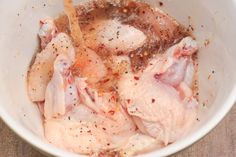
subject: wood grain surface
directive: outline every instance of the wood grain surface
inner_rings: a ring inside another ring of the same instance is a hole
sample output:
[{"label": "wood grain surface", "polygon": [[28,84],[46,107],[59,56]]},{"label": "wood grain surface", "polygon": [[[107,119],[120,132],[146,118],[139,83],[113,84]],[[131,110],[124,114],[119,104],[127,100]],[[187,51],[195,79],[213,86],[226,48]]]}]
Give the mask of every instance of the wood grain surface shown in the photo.
[{"label": "wood grain surface", "polygon": [[[236,106],[235,104],[231,111],[224,119],[215,129],[202,139],[188,148],[170,157],[236,157]],[[0,120],[0,157],[46,157],[30,146],[30,145],[23,141],[16,135]]]}]

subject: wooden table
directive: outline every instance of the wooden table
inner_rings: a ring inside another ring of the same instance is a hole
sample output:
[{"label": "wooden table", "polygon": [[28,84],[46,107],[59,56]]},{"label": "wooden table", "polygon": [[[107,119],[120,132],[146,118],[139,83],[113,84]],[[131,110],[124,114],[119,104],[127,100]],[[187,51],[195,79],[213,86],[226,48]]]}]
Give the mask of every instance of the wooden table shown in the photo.
[{"label": "wooden table", "polygon": [[[190,147],[170,157],[236,157],[236,104],[233,108],[231,111],[219,125],[210,133],[202,139]],[[0,157],[46,157],[40,153],[31,146],[22,140],[16,135],[0,120]]]}]

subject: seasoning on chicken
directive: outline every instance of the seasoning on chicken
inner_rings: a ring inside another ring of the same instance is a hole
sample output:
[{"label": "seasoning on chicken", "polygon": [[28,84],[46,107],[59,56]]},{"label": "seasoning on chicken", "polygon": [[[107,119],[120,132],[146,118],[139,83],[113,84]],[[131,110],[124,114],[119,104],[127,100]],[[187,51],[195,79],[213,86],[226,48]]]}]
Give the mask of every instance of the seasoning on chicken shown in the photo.
[{"label": "seasoning on chicken", "polygon": [[66,112],[67,110],[71,110],[78,102],[79,104],[79,98],[77,90],[75,83],[75,81],[70,70],[70,68],[73,62],[73,58],[68,58],[70,57],[66,54],[60,54],[56,59],[54,63],[54,72],[50,82],[48,84],[45,95],[44,112],[45,119],[46,118],[54,118],[59,116],[63,116]]},{"label": "seasoning on chicken", "polygon": [[50,18],[41,21],[39,33],[40,43],[42,51],[38,53],[28,73],[28,92],[30,99],[38,105],[44,119],[45,138],[53,145],[72,152],[96,157],[113,156],[129,157],[164,147],[169,144],[174,142],[186,134],[192,127],[196,118],[198,103],[194,96],[193,82],[195,82],[197,68],[193,56],[198,50],[197,44],[181,25],[175,20],[157,8],[152,8],[146,3],[130,1],[109,1],[99,0],[85,3],[77,7],[73,6],[72,0],[64,0],[65,14],[54,20]]},{"label": "seasoning on chicken", "polygon": [[107,71],[107,70],[99,56],[91,49],[86,46],[84,41],[83,34],[79,25],[75,8],[73,7],[72,0],[64,0],[65,10],[66,13],[68,17],[70,25],[70,29],[71,33],[70,34],[73,40],[73,42],[75,49],[76,54],[75,63],[73,68],[75,69],[79,69],[82,76],[87,78],[87,81],[93,84],[94,83],[98,82],[100,80],[106,75]]},{"label": "seasoning on chicken", "polygon": [[69,36],[63,33],[60,33],[54,38],[52,40],[45,48],[42,52],[38,53],[36,56],[35,60],[28,73],[28,92],[30,99],[34,102],[44,101],[45,99],[45,93],[47,85],[49,82],[53,74],[53,65],[55,60],[58,55],[62,54],[66,54],[70,55],[74,52],[74,48],[70,39]]},{"label": "seasoning on chicken", "polygon": [[[146,69],[138,74],[124,74],[123,77],[119,83],[119,94],[122,100],[129,100],[126,105],[129,114],[135,117],[136,123],[141,131],[153,137],[162,142],[166,145],[175,141],[185,134],[190,128],[196,117],[196,101],[191,93],[191,83],[189,87],[184,78],[188,75],[191,80],[187,82],[193,82],[193,75],[194,71],[187,70],[187,66],[192,66],[192,62],[191,55],[196,52],[198,48],[195,41],[194,41],[189,37],[183,39],[180,43],[175,45],[169,49],[165,54],[161,54],[152,59]],[[189,105],[193,106],[190,109]]]}]

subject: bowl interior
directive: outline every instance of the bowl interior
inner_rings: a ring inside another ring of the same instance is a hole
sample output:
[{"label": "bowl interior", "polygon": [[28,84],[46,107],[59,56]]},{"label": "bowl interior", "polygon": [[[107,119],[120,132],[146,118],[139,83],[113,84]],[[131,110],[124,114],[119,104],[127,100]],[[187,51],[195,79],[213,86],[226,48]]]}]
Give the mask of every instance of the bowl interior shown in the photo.
[{"label": "bowl interior", "polygon": [[[165,156],[175,152],[189,145],[204,135],[218,123],[232,106],[236,96],[236,75],[234,68],[236,65],[236,47],[234,42],[236,35],[236,16],[236,1],[232,0],[215,2],[214,0],[162,0],[164,6],[160,7],[187,27],[190,25],[194,28],[194,34],[201,48],[199,52],[199,96],[200,100],[199,107],[199,121],[193,129],[188,135],[177,142],[165,148],[145,155],[146,156]],[[37,38],[37,32],[39,28],[39,20],[48,16],[55,17],[59,15],[63,10],[62,2],[57,0],[52,0],[48,1],[42,0],[33,1],[29,0],[16,0],[12,3],[6,0],[2,0],[0,7],[0,16],[2,21],[0,32],[0,104],[0,114],[3,120],[16,132],[25,139],[37,147],[51,154],[62,156],[69,156],[68,152],[60,150],[48,144],[43,136],[43,131],[42,120],[36,106],[29,101],[26,89],[26,78],[28,67],[32,58],[36,51],[38,43]],[[154,7],[159,7],[159,1],[145,0]],[[80,155],[70,154],[72,156],[78,156]]]}]

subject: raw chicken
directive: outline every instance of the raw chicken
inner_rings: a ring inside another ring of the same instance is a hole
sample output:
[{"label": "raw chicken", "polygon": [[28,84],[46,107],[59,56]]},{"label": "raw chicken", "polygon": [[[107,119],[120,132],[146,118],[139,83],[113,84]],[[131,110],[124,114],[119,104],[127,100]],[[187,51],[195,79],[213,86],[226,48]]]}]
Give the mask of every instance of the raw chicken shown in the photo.
[{"label": "raw chicken", "polygon": [[45,95],[44,114],[45,118],[49,119],[54,117],[63,116],[66,112],[66,110],[69,110],[73,108],[73,106],[77,105],[79,102],[78,94],[74,79],[69,68],[71,67],[73,59],[69,58],[70,57],[66,54],[60,54],[56,59],[54,63],[54,72],[51,80],[48,84]]},{"label": "raw chicken", "polygon": [[84,105],[80,105],[75,107],[73,111],[68,112],[65,116],[61,118],[45,120],[45,135],[49,142],[61,148],[75,152],[83,154],[99,154],[104,151],[105,152],[110,152],[107,150],[120,151],[121,156],[127,157],[142,152],[156,148],[162,146],[157,144],[156,140],[148,136],[135,132],[133,129],[134,126],[130,120],[131,119],[123,120],[117,119],[113,120],[97,114]]},{"label": "raw chicken", "polygon": [[58,55],[63,54],[67,54],[73,58],[74,50],[74,48],[70,39],[69,36],[63,33],[60,33],[54,38],[52,40],[46,47],[42,52],[38,53],[36,56],[35,60],[28,73],[28,92],[30,99],[34,102],[44,101],[45,99],[45,93],[47,85],[49,82],[53,74],[53,65],[55,60]]},{"label": "raw chicken", "polygon": [[[123,144],[127,142],[128,138],[134,134],[136,128],[132,121],[124,110],[120,106],[106,106],[110,108],[108,112],[105,112],[107,110],[102,110],[102,108],[97,112],[94,110],[88,108],[92,108],[95,106],[108,105],[110,104],[103,104],[103,102],[108,102],[108,100],[103,100],[107,97],[102,97],[98,100],[93,100],[88,93],[79,93],[79,95],[82,95],[81,100],[82,105],[73,106],[73,110],[69,111],[62,117],[46,119],[45,122],[45,134],[47,139],[52,143],[63,148],[71,150],[78,153],[89,154],[101,152],[103,150],[119,149]],[[76,78],[77,86],[83,85],[83,80]],[[89,102],[90,103],[94,103],[94,106],[90,106]],[[104,111],[103,115],[102,111]],[[86,99],[83,98],[86,97]]]},{"label": "raw chicken", "polygon": [[109,50],[114,53],[115,52],[122,52],[125,54],[138,48],[143,46],[143,45],[146,41],[146,37],[144,33],[132,26],[123,24],[119,21],[117,19],[109,20],[105,20],[101,19],[103,20],[97,20],[93,21],[93,24],[89,24],[85,30],[85,33],[84,38],[88,40],[86,40],[86,44],[90,47],[95,50],[99,47],[104,46]]},{"label": "raw chicken", "polygon": [[92,110],[83,105],[79,105],[79,106],[75,108],[65,116],[61,118],[53,119],[45,119],[45,135],[48,141],[53,144],[59,147],[79,153],[86,154],[91,154],[95,152],[98,152],[104,149],[108,149],[110,144],[109,138],[106,134],[105,130],[103,130],[104,124],[107,120],[103,117],[95,114]]},{"label": "raw chicken", "polygon": [[[198,47],[195,41],[190,37],[185,37],[180,43],[173,46],[168,50],[167,50],[165,58],[166,58],[165,64],[163,64],[164,66],[161,71],[157,72],[158,73],[154,76],[159,80],[160,80],[165,83],[175,87],[179,85],[181,82],[185,80],[189,85],[189,87],[193,86],[191,84],[193,80],[194,72],[193,62],[191,58],[191,57],[198,49]],[[151,63],[152,65],[152,60]]]},{"label": "raw chicken", "polygon": [[[191,93],[191,88],[184,81],[188,64],[186,63],[192,62],[191,55],[197,51],[197,44],[189,37],[187,37],[178,44],[169,49],[166,54],[157,56],[150,62],[148,67],[141,73],[137,74],[128,73],[123,75],[123,77],[119,83],[119,94],[121,98],[127,102],[127,109],[129,114],[135,117],[135,121],[139,128],[142,132],[150,135],[166,145],[175,141],[185,134],[190,128],[196,117],[196,102]],[[187,75],[194,73],[189,70]],[[180,92],[184,93],[181,98]],[[189,78],[193,80],[193,76]],[[191,104],[192,108],[188,107]],[[192,66],[192,63],[189,65]]]},{"label": "raw chicken", "polygon": [[127,157],[132,156],[163,147],[179,139],[189,131],[195,120],[198,103],[194,97],[192,89],[196,71],[194,64],[193,55],[198,49],[196,42],[186,33],[180,24],[159,9],[153,9],[145,3],[137,2],[123,1],[112,6],[110,2],[99,0],[90,4],[90,11],[81,6],[79,11],[75,9],[71,0],[64,0],[66,17],[60,18],[55,22],[51,19],[42,20],[39,34],[42,52],[37,54],[35,60],[28,73],[28,91],[30,99],[38,104],[44,118],[45,136],[48,141],[54,145],[69,151],[96,157],[111,156],[118,156]]}]

